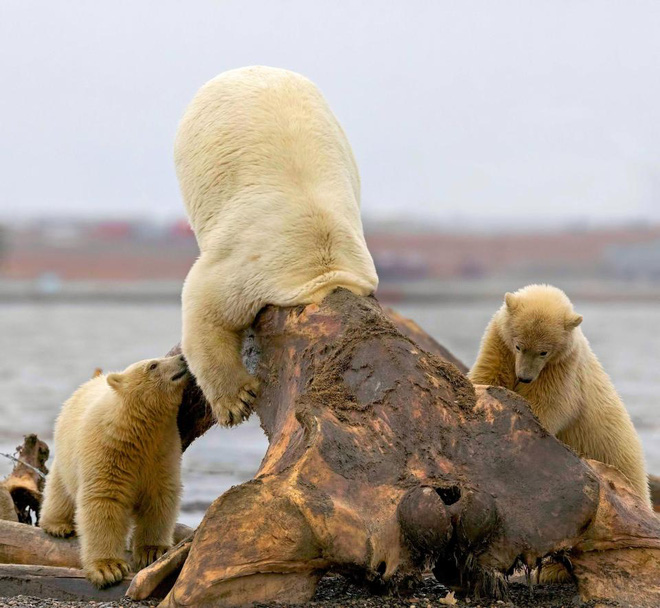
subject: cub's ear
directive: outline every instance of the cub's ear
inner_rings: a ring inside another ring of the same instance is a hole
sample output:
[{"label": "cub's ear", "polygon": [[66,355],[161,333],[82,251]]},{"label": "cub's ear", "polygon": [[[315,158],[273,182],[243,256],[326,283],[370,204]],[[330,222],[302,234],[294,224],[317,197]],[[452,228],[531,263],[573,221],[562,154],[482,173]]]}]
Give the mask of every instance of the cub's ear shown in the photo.
[{"label": "cub's ear", "polygon": [[122,374],[118,373],[110,373],[106,378],[108,385],[113,389],[117,391],[121,390],[123,383],[123,378]]},{"label": "cub's ear", "polygon": [[518,305],[518,301],[516,297],[513,293],[507,292],[504,299],[507,308],[509,312],[514,312]]},{"label": "cub's ear", "polygon": [[565,326],[566,330],[573,330],[581,324],[583,320],[583,316],[575,313],[573,313],[566,318],[565,322]]}]

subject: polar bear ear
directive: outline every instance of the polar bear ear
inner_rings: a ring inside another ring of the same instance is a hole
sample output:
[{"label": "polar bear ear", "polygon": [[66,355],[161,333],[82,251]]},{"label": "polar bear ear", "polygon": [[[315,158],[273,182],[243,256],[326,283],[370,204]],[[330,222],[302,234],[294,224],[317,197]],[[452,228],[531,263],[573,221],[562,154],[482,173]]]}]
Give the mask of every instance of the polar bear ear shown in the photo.
[{"label": "polar bear ear", "polygon": [[518,305],[518,302],[516,297],[513,293],[507,292],[504,299],[507,308],[509,312],[514,312]]},{"label": "polar bear ear", "polygon": [[566,318],[565,322],[565,326],[566,330],[572,330],[576,328],[581,324],[583,320],[583,316],[575,313],[573,313]]},{"label": "polar bear ear", "polygon": [[118,373],[110,373],[106,378],[108,385],[113,389],[120,392],[123,382],[123,378],[122,374]]}]

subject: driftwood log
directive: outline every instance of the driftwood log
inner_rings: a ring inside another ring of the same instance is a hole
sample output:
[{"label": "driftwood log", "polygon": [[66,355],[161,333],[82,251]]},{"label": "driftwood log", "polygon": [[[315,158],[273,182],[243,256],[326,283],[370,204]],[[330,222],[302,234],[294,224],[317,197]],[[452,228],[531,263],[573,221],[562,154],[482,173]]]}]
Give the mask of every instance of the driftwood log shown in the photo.
[{"label": "driftwood log", "polygon": [[7,478],[0,482],[0,520],[18,521],[24,523],[36,523],[45,480],[45,476],[48,472],[46,465],[49,455],[49,447],[34,434],[30,434],[25,437],[22,445],[17,447],[17,453],[13,470]]},{"label": "driftwood log", "polygon": [[[0,596],[26,595],[63,600],[110,600],[120,598],[128,590],[134,575],[130,574],[116,587],[100,590],[91,585],[86,579],[80,563],[78,538],[53,538],[36,526],[9,521],[0,521]],[[163,574],[162,566],[153,570],[159,573],[160,579],[149,587],[151,597],[164,597],[173,583]],[[175,542],[192,538],[193,529],[182,524],[177,524],[174,535]],[[140,572],[134,576],[143,582],[142,587],[146,589],[149,578],[148,572]],[[175,555],[172,551],[164,556],[162,561],[171,562]],[[130,564],[131,554],[127,550],[126,559]]]},{"label": "driftwood log", "polygon": [[87,601],[91,600],[104,601],[118,600],[125,594],[131,579],[126,579],[115,586],[100,590],[91,585],[86,579],[83,571],[76,568],[30,565],[0,565],[0,596],[7,597],[13,597],[19,595],[61,600]]},{"label": "driftwood log", "polygon": [[[55,538],[47,534],[39,527],[8,521],[0,521],[0,564],[12,564],[74,568],[81,568],[79,553],[79,544],[77,537],[63,538]],[[175,544],[190,537],[193,531],[190,527],[182,524],[176,524],[174,535]],[[127,551],[126,559],[129,563],[132,555]]]},{"label": "driftwood log", "polygon": [[[162,606],[236,606],[268,601],[301,602],[310,599],[321,576],[332,569],[385,588],[403,585],[430,566],[442,582],[462,584],[476,594],[502,598],[506,593],[506,576],[521,567],[529,571],[546,556],[561,558],[571,567],[582,597],[618,600],[634,606],[660,606],[660,520],[632,494],[618,472],[601,464],[582,460],[541,428],[523,399],[503,389],[472,386],[439,346],[411,324],[387,317],[376,300],[337,290],[318,305],[285,309],[270,307],[261,312],[245,342],[245,362],[261,379],[262,391],[255,408],[270,446],[254,479],[225,492],[208,510],[189,548],[179,548],[175,564],[186,561]],[[200,391],[192,387],[185,396],[178,421],[185,446],[214,424]],[[158,563],[140,574],[152,587],[158,578]],[[173,568],[164,568],[165,576],[174,577]],[[137,583],[132,594],[141,594]]]}]

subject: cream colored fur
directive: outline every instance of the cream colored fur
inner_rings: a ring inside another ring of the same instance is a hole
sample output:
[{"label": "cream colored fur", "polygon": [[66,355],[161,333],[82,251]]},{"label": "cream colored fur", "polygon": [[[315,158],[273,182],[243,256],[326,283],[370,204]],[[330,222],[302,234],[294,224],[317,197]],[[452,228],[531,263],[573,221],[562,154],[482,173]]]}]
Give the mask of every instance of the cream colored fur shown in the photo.
[{"label": "cream colored fur", "polygon": [[17,522],[18,520],[14,502],[9,491],[0,482],[0,520],[5,520]]},{"label": "cream colored fur", "polygon": [[240,331],[249,326],[260,309],[269,304],[287,306],[317,302],[339,286],[365,296],[377,288],[377,275],[365,242],[359,210],[360,182],[353,154],[343,131],[316,86],[304,77],[286,70],[252,66],[223,73],[203,86],[187,109],[179,127],[175,145],[175,163],[183,197],[201,252],[186,280],[183,291],[183,351],[190,368],[221,425],[241,423],[250,413],[258,385],[242,365]]},{"label": "cream colored fur", "polygon": [[525,397],[542,425],[581,455],[616,467],[629,479],[634,490],[650,504],[649,488],[641,443],[628,414],[609,377],[592,351],[579,326],[583,318],[574,312],[571,302],[561,290],[547,285],[531,285],[511,294],[506,294],[505,301],[487,327],[476,362],[468,375],[473,383],[503,386]]},{"label": "cream colored fur", "polygon": [[131,524],[135,524],[132,545],[134,565],[137,570],[154,561],[171,546],[179,503],[181,447],[176,418],[188,375],[182,356],[175,357],[142,361],[129,366],[124,372],[98,376],[81,386],[64,405],[56,423],[54,438],[55,458],[46,482],[44,501],[41,509],[40,526],[51,535],[62,537],[77,533],[80,538],[82,565],[89,580],[100,588],[119,582],[129,570],[124,555]]}]

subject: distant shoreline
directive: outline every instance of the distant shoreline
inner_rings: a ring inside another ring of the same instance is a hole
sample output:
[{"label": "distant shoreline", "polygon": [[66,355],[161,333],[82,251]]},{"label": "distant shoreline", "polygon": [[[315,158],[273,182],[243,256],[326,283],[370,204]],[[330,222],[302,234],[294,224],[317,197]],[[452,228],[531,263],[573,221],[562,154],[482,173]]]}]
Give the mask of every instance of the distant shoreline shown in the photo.
[{"label": "distant shoreline", "polygon": [[[65,282],[54,285],[44,285],[34,281],[0,281],[0,304],[32,303],[47,304],[153,304],[174,305],[179,304],[182,284],[178,281],[130,282]],[[504,293],[534,282],[527,277],[478,280],[467,280],[391,282],[382,282],[376,294],[381,303],[396,305],[400,303],[426,305],[468,304],[489,301],[496,302],[501,300]],[[575,301],[604,302],[660,303],[660,283],[615,281],[609,280],[571,278],[546,281],[565,289]]]}]

